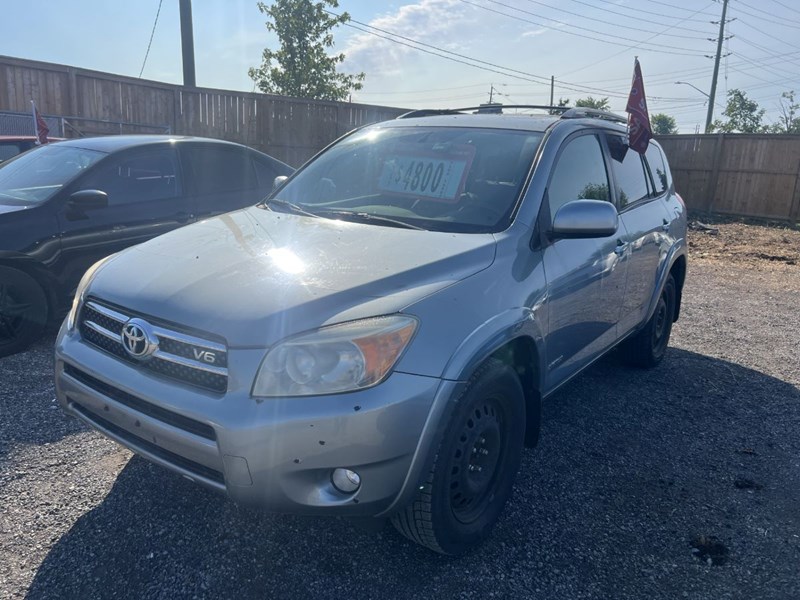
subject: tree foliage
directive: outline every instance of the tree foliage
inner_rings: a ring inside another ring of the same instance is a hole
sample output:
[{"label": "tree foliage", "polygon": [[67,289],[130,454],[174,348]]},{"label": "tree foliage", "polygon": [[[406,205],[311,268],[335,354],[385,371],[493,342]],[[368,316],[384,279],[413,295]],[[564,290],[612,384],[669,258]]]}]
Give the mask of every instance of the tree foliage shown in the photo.
[{"label": "tree foliage", "polygon": [[780,108],[780,114],[778,122],[772,128],[773,133],[779,133],[800,134],[800,105],[795,98],[794,90],[781,93]]},{"label": "tree foliage", "polygon": [[576,107],[584,107],[598,109],[609,110],[610,106],[609,97],[600,98],[596,99],[591,96],[584,98],[578,99],[575,104]]},{"label": "tree foliage", "polygon": [[728,119],[724,122],[717,120],[712,125],[712,130],[727,133],[761,133],[769,131],[769,127],[762,122],[766,111],[760,108],[757,102],[748,98],[745,92],[739,89],[730,89],[727,95],[727,103],[723,115]]},{"label": "tree foliage", "polygon": [[275,0],[270,4],[258,2],[258,10],[269,18],[266,22],[267,30],[276,34],[280,45],[279,50],[264,49],[261,67],[249,69],[248,73],[262,92],[298,97],[328,100],[345,100],[350,92],[360,90],[365,77],[365,73],[347,74],[338,72],[337,66],[345,60],[344,54],[328,54],[328,49],[334,45],[332,29],[350,20],[349,14],[344,12],[337,17],[329,13],[328,8],[338,8],[338,0]]},{"label": "tree foliage", "polygon": [[652,130],[655,135],[665,135],[678,133],[677,125],[675,118],[663,113],[658,113],[651,116],[650,118]]}]

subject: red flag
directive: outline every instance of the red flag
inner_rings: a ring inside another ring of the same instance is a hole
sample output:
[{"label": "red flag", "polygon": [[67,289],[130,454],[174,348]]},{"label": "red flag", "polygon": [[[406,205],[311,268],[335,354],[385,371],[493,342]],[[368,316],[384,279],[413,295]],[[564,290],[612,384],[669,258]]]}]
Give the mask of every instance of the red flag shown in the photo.
[{"label": "red flag", "polygon": [[628,123],[629,133],[629,147],[642,155],[646,152],[649,141],[652,137],[652,132],[646,100],[640,64],[637,57],[635,61],[632,85],[625,111],[629,113]]},{"label": "red flag", "polygon": [[34,123],[34,129],[36,133],[36,143],[39,145],[47,144],[48,142],[49,128],[41,115],[35,106],[35,104],[32,99]]}]

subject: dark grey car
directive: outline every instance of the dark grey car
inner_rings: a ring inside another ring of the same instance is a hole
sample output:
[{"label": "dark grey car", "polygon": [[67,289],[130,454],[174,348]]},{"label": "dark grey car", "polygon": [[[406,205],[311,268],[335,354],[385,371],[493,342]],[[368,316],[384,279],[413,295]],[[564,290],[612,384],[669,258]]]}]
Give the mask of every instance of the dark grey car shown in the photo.
[{"label": "dark grey car", "polygon": [[285,182],[264,204],[186,227],[101,261],[86,273],[56,345],[57,397],[65,411],[151,460],[240,501],[279,511],[392,519],[402,534],[441,553],[461,553],[486,538],[510,494],[524,447],[537,444],[541,400],[616,345],[633,364],[650,367],[662,360],[679,307],[686,269],[686,209],[674,189],[664,153],[654,141],[643,156],[628,148],[625,129],[611,114],[571,110],[559,117],[452,113],[415,115],[357,130],[331,146]]}]

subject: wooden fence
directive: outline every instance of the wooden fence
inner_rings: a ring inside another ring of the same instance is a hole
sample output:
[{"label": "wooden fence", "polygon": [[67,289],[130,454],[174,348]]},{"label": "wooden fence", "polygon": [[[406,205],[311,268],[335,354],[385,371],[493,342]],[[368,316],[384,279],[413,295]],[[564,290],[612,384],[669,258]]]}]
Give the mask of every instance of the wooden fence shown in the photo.
[{"label": "wooden fence", "polygon": [[661,135],[658,139],[668,157],[676,187],[690,210],[724,214],[800,222],[800,135],[737,134]]},{"label": "wooden fence", "polygon": [[346,132],[360,125],[396,117],[404,109],[351,103],[305,100],[279,96],[179,86],[54,64],[0,56],[0,111],[30,111],[30,99],[35,100],[40,113],[65,117],[68,136],[131,133],[163,133],[204,136],[239,142],[259,149],[296,167],[323,147]]},{"label": "wooden fence", "polygon": [[[30,111],[30,98],[35,100],[41,113],[65,117],[67,135],[85,134],[152,133],[166,132],[226,139],[255,147],[297,167],[327,144],[356,126],[396,117],[404,109],[351,103],[304,100],[278,96],[179,86],[60,65],[0,56],[0,111]],[[691,210],[800,222],[800,135],[782,135],[712,134],[659,136],[660,141],[669,159],[677,188]]]}]

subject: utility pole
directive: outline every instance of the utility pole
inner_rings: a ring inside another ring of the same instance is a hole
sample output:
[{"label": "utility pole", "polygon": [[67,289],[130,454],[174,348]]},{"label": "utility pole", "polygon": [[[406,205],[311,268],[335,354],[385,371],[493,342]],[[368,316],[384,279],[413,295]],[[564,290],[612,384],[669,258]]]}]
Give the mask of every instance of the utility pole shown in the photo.
[{"label": "utility pole", "polygon": [[183,80],[184,86],[196,87],[193,34],[191,0],[179,0],[182,50],[183,68]]},{"label": "utility pole", "polygon": [[705,133],[710,133],[710,129],[713,117],[715,98],[719,68],[722,50],[722,46],[724,38],[724,31],[726,23],[726,16],[728,0],[723,0],[723,6],[719,29],[719,34],[717,40],[717,47],[711,87],[709,97],[709,103],[705,127]]},{"label": "utility pole", "polygon": [[489,104],[492,104],[493,102],[493,95],[494,91],[493,84],[491,84],[490,87],[490,93]]},{"label": "utility pole", "polygon": [[553,107],[554,99],[554,76],[551,75],[550,96],[550,101],[549,106]]}]

